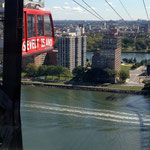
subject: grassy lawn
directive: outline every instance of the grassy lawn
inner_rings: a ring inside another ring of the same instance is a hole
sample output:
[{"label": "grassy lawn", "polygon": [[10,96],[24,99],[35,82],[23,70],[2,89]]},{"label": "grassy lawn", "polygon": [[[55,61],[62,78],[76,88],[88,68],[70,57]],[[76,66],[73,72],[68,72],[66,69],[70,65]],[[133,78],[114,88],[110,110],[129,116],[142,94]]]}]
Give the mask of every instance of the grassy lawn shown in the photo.
[{"label": "grassy lawn", "polygon": [[126,86],[114,85],[110,85],[105,88],[115,89],[126,90],[133,90],[140,91],[144,88],[143,87],[139,87],[133,86],[134,87]]},{"label": "grassy lawn", "polygon": [[[135,87],[137,86],[132,87],[128,86],[114,85],[110,85],[106,86],[105,87],[103,86],[89,86],[91,87],[95,88],[93,87],[102,88],[112,89],[125,90],[131,90],[140,91],[144,88],[142,87]],[[47,82],[47,84],[54,85],[52,84],[57,85],[65,85],[64,82],[51,83]],[[24,81],[24,82],[39,83],[43,83],[45,82],[33,81]],[[72,87],[72,84],[67,84],[68,86],[71,85]],[[86,85],[85,85],[85,86],[89,87]]]},{"label": "grassy lawn", "polygon": [[[62,75],[63,76],[57,77],[59,76],[41,76],[35,77],[35,81],[37,79],[46,80],[48,80],[59,81],[57,80],[62,81],[68,81],[72,79],[73,78],[72,74],[70,77],[66,77]],[[25,77],[26,75],[25,71],[24,73],[23,71],[21,74],[22,77]],[[29,78],[30,78],[30,77],[29,76]]]},{"label": "grassy lawn", "polygon": [[61,77],[55,76],[44,76],[40,77],[37,77],[37,79],[49,80],[58,81],[68,81],[72,79],[72,77],[68,77],[60,76]]},{"label": "grassy lawn", "polygon": [[64,77],[60,76],[62,77],[54,76],[47,76],[46,79],[51,80],[55,80],[68,81],[70,80],[70,77]]},{"label": "grassy lawn", "polygon": [[121,65],[121,70],[128,71],[131,69],[132,65],[130,64],[128,65]]},{"label": "grassy lawn", "polygon": [[23,77],[25,77],[26,73],[24,72],[22,72],[21,75]]}]

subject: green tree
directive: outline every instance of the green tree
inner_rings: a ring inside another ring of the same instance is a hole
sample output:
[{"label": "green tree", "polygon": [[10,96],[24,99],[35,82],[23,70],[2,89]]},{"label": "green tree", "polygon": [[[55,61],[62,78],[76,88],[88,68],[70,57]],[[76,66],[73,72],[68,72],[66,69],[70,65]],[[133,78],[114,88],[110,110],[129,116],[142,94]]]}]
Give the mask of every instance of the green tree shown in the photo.
[{"label": "green tree", "polygon": [[127,58],[123,58],[123,61],[126,63],[128,63],[128,59]]},{"label": "green tree", "polygon": [[124,48],[133,47],[134,47],[134,40],[135,39],[126,37],[125,38],[124,37],[122,41],[122,45]]},{"label": "green tree", "polygon": [[63,73],[62,74],[65,78],[65,79],[70,77],[71,75],[71,74],[68,69],[68,68],[63,67]]},{"label": "green tree", "polygon": [[147,48],[147,47],[144,41],[142,40],[137,40],[135,45],[137,50],[142,50]]},{"label": "green tree", "polygon": [[125,82],[128,77],[129,79],[129,71],[127,71],[121,70],[119,74],[120,79],[124,82]]},{"label": "green tree", "polygon": [[58,49],[58,39],[57,38],[55,39],[54,48],[57,49]]},{"label": "green tree", "polygon": [[47,72],[48,66],[41,66],[38,68],[37,75],[40,76],[47,76],[49,74]]},{"label": "green tree", "polygon": [[88,62],[86,65],[86,67],[92,67],[92,63]]},{"label": "green tree", "polygon": [[47,75],[53,76],[51,77],[54,78],[52,77],[56,74],[55,71],[55,66],[51,65],[52,66],[48,66],[47,71]]},{"label": "green tree", "polygon": [[117,75],[118,74],[116,70],[107,68],[103,70],[106,71],[107,75],[107,77],[111,79],[111,78],[115,78]]},{"label": "green tree", "polygon": [[137,59],[135,57],[133,60],[134,63],[137,63]]},{"label": "green tree", "polygon": [[34,77],[37,76],[38,67],[36,66],[34,65],[36,64],[30,63],[26,66],[25,70],[26,74],[26,76],[30,77]]},{"label": "green tree", "polygon": [[55,66],[54,70],[52,71],[54,71],[54,75],[58,76],[60,80],[60,76],[63,72],[63,67],[61,66]]},{"label": "green tree", "polygon": [[142,89],[148,91],[149,95],[150,93],[150,81],[146,81],[144,82],[145,86],[144,84],[144,89]]},{"label": "green tree", "polygon": [[72,72],[74,76],[74,79],[77,81],[83,81],[83,78],[85,74],[86,69],[84,67],[80,66],[79,66],[75,68],[74,68]]},{"label": "green tree", "polygon": [[92,37],[88,36],[87,39],[87,49],[89,50],[93,50],[94,48],[94,46],[93,46],[95,42],[94,41]]},{"label": "green tree", "polygon": [[3,72],[1,70],[0,72],[0,77],[4,76],[3,75]]},{"label": "green tree", "polygon": [[101,34],[97,33],[95,34],[91,34],[87,35],[87,49],[90,50],[96,50],[100,48],[101,48],[102,41],[102,37],[103,37]]}]

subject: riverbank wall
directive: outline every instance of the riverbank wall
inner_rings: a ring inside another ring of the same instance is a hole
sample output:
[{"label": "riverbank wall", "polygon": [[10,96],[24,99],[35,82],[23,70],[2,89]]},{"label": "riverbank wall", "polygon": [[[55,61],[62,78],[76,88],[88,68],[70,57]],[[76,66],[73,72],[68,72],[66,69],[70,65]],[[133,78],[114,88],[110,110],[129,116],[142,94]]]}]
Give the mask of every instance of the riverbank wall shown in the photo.
[{"label": "riverbank wall", "polygon": [[147,92],[145,91],[129,90],[117,89],[114,88],[112,89],[105,87],[99,87],[89,86],[73,85],[69,85],[50,83],[36,82],[32,82],[22,81],[22,85],[27,86],[39,86],[43,87],[58,88],[68,89],[79,90],[91,91],[104,92],[120,93],[129,94],[143,95],[147,95]]},{"label": "riverbank wall", "polygon": [[122,50],[122,53],[132,53],[145,54],[149,54],[150,52],[150,51],[145,51],[147,52],[143,51],[139,52],[140,51],[126,51]]},{"label": "riverbank wall", "polygon": [[[122,53],[134,53],[145,54],[149,54],[150,53],[150,49],[149,51],[142,50],[144,51],[137,51],[139,50],[135,51],[122,50]],[[96,50],[88,50],[87,53],[89,52],[90,53],[99,52]]]}]

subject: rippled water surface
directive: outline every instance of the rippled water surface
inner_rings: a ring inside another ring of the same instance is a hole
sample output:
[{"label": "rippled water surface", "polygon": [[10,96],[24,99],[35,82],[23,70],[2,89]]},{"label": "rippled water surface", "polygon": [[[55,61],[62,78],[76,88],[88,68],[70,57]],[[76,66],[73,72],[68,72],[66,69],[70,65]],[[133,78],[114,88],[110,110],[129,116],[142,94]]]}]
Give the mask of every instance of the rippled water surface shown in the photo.
[{"label": "rippled water surface", "polygon": [[[148,59],[150,59],[150,53],[122,53],[122,60],[125,58],[129,59],[134,58],[132,59],[136,58],[137,62],[141,62],[141,60]],[[93,54],[94,56],[93,52],[87,52],[87,58],[91,63],[92,59]]]},{"label": "rippled water surface", "polygon": [[21,111],[22,119],[23,141],[25,150],[94,150],[150,150],[150,98],[143,96],[129,95],[109,93],[96,92],[86,91],[81,91],[61,89],[52,88],[32,87],[22,87],[22,106]]}]

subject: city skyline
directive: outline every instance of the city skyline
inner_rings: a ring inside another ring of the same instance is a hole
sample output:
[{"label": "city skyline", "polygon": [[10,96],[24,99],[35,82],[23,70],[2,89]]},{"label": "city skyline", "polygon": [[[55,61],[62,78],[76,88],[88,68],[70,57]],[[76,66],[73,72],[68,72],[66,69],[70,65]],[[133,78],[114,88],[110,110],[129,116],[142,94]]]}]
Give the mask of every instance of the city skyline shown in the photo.
[{"label": "city skyline", "polygon": [[[82,8],[71,0],[54,0],[56,1],[49,0],[45,0],[45,7],[46,9],[51,11],[53,15],[53,19],[56,20],[98,20],[98,19]],[[100,1],[96,0],[86,0],[87,3],[95,10],[106,20],[118,20],[120,19],[118,15],[114,12],[106,2],[105,0]],[[144,9],[143,2],[142,0],[131,0],[133,1],[127,0],[122,0],[122,2],[126,8],[133,19],[133,20],[142,19],[147,20],[147,17]],[[123,18],[123,19],[127,20],[131,20],[123,8],[119,0],[111,0],[107,1],[109,2]],[[150,1],[146,1],[146,6],[149,16],[150,14]],[[88,9],[88,7],[84,4],[82,0],[75,0],[79,3]]]}]

